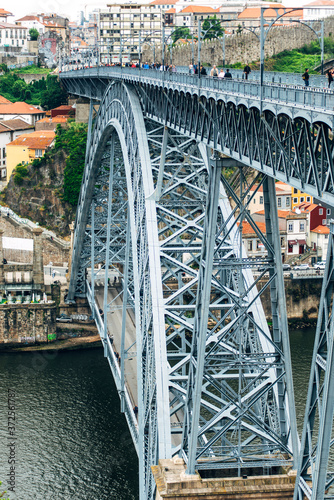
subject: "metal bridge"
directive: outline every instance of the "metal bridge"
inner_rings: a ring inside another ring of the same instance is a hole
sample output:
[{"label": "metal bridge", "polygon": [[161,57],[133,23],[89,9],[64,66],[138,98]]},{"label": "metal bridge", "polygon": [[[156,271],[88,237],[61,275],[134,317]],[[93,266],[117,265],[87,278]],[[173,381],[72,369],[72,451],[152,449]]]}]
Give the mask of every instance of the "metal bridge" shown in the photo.
[{"label": "metal bridge", "polygon": [[[188,474],[231,471],[236,476],[251,471],[255,474],[274,474],[287,464],[298,470],[294,500],[305,498],[322,499],[334,479],[327,470],[331,436],[334,399],[333,332],[331,309],[333,286],[333,225],[331,226],[327,266],[324,277],[303,433],[300,443],[297,433],[275,187],[275,178],[334,205],[333,124],[334,94],[315,88],[303,89],[295,86],[237,80],[229,81],[155,71],[103,67],[60,73],[61,83],[70,94],[89,98],[90,104],[86,164],[76,217],[69,298],[88,297],[120,396],[121,402],[139,458],[140,500],[155,498],[155,486],[150,468],[161,459],[177,455],[185,459]],[[255,185],[263,187],[266,232],[262,234],[247,209],[256,194],[250,189]],[[257,258],[248,258],[240,234],[246,222],[251,225],[266,251]],[[118,329],[121,363],[116,357],[110,335],[115,329],[115,310],[121,311],[121,322]],[[130,387],[128,373],[135,353],[137,365],[137,390]],[[112,294],[108,281],[110,270],[118,271],[122,284]],[[96,264],[101,264],[104,275],[104,288],[96,292]],[[271,306],[271,329],[266,320],[261,302],[264,293]],[[260,264],[265,269],[254,277],[252,270]],[[133,342],[127,335],[134,330]]]}]

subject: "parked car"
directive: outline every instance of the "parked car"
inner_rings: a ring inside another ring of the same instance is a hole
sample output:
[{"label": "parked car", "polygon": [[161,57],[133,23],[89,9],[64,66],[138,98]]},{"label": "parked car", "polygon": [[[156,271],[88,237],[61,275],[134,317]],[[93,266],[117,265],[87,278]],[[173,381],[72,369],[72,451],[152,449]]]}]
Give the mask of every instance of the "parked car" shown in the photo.
[{"label": "parked car", "polygon": [[326,265],[326,262],[325,261],[321,261],[314,264],[314,269],[320,270],[324,270]]},{"label": "parked car", "polygon": [[283,264],[282,267],[283,267],[283,271],[289,271],[291,270],[291,266],[288,264]]},{"label": "parked car", "polygon": [[300,265],[296,265],[294,268],[294,270],[309,270],[310,268],[309,264],[298,264]]},{"label": "parked car", "polygon": [[73,321],[72,317],[63,313],[61,314],[60,315],[60,316],[56,318],[56,321],[61,322],[71,322]]}]

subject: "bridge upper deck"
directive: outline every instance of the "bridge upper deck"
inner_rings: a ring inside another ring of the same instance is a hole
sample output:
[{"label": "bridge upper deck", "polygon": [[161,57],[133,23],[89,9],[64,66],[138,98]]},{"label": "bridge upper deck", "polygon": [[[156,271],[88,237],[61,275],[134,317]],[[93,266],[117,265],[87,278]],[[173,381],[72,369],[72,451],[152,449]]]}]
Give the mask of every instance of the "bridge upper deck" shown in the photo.
[{"label": "bridge upper deck", "polygon": [[[334,106],[334,91],[317,87],[305,87],[294,85],[265,82],[261,88],[258,81],[247,81],[240,79],[222,79],[205,76],[200,77],[181,72],[173,73],[162,71],[132,68],[106,67],[95,67],[64,72],[59,75],[62,80],[68,82],[73,79],[82,83],[75,87],[66,85],[70,91],[79,95],[100,100],[103,96],[105,85],[111,80],[122,80],[134,83],[138,83],[170,89],[180,92],[194,94],[216,100],[230,101],[237,105],[244,104],[247,108],[256,107],[262,111],[268,109],[276,114],[285,113],[292,118],[302,116],[312,123],[321,121],[333,128]],[[99,86],[84,85],[85,79],[91,83],[92,79],[99,81]]]}]

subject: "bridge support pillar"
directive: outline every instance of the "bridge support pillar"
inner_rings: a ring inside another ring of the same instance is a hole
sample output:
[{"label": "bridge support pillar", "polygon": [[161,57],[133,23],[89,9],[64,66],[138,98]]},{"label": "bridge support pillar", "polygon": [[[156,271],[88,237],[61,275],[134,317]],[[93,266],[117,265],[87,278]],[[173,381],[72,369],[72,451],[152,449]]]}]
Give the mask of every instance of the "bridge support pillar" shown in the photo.
[{"label": "bridge support pillar", "polygon": [[43,289],[44,287],[44,274],[43,261],[42,244],[41,235],[43,232],[42,228],[37,227],[32,230],[33,236],[33,278],[35,287]]},{"label": "bridge support pillar", "polygon": [[4,270],[4,266],[3,262],[4,256],[2,239],[4,231],[3,229],[0,229],[0,287],[4,287],[5,281]]},{"label": "bridge support pillar", "polygon": [[159,465],[151,467],[157,488],[156,500],[168,499],[169,500],[196,500],[203,497],[207,500],[239,500],[243,499],[252,500],[271,500],[278,499],[285,500],[292,499],[296,475],[294,471],[285,471],[281,474],[269,476],[252,476],[220,478],[202,478],[197,472],[194,476],[185,474],[186,466],[182,459],[164,459],[159,461]]}]

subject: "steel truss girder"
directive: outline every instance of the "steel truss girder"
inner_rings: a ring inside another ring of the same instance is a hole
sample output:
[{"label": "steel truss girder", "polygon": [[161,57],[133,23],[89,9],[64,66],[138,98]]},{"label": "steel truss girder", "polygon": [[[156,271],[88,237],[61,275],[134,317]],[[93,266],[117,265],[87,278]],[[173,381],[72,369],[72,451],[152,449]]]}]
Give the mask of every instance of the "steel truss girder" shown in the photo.
[{"label": "steel truss girder", "polygon": [[[261,113],[257,102],[246,99],[238,99],[233,95],[223,94],[220,100],[216,96],[204,93],[200,95],[193,86],[187,92],[148,83],[144,81],[133,82],[134,87],[140,96],[141,102],[145,115],[187,136],[203,142],[207,145],[253,168],[314,196],[321,197],[330,204],[334,205],[334,186],[332,118],[321,113],[307,111],[297,108],[287,109],[282,105],[267,105],[266,109]],[[95,90],[91,82],[94,77],[83,77],[77,78],[72,75],[61,80],[68,92],[89,97],[95,97]],[[95,78],[102,85],[107,85],[108,79]]]},{"label": "steel truss girder", "polygon": [[[277,313],[277,293],[283,293],[278,281],[279,260],[272,237],[263,234],[247,212],[250,187],[241,167],[239,195],[231,188],[225,176],[221,177],[217,220],[211,224],[214,254],[201,254],[205,238],[209,164],[205,145],[147,119],[144,123],[137,97],[130,86],[115,84],[110,86],[99,109],[90,143],[77,214],[69,299],[86,292],[84,277],[92,262],[104,266],[106,261],[122,270],[126,260],[126,229],[129,216],[131,246],[128,279],[127,307],[134,307],[136,320],[136,347],[138,366],[138,447],[142,498],[149,499],[154,496],[154,485],[150,468],[160,458],[181,454],[187,462],[191,452],[195,456],[196,468],[235,468],[240,472],[247,461],[247,467],[277,466],[285,463],[292,453],[295,430],[294,416],[289,414],[293,403],[292,385],[286,382],[291,370],[289,356],[282,338],[287,335]],[[197,385],[201,392],[195,396],[200,409],[192,444],[182,436],[184,422],[191,429],[193,399],[188,399],[190,366],[202,366],[203,378]],[[247,258],[238,230],[248,221],[269,253],[261,260]],[[209,299],[204,308],[209,320],[207,326],[195,327],[197,306],[203,287],[199,269],[209,269],[212,265],[212,279],[205,278]],[[275,330],[275,339],[271,335],[259,298],[267,289],[271,290]],[[105,334],[103,318],[95,305],[95,318],[103,337],[106,356],[115,363],[109,339]],[[115,157],[112,186],[110,186],[110,142],[113,134]],[[251,270],[261,262],[269,269],[254,281]],[[195,341],[199,334],[204,348],[205,356],[196,356]],[[123,392],[121,372],[116,380],[119,391]],[[133,409],[127,408],[127,420],[133,423]],[[267,224],[267,233],[275,232],[269,216]],[[233,198],[235,209],[231,209],[226,193]],[[89,287],[87,293],[92,303],[94,299]],[[265,185],[266,176],[259,180]]]},{"label": "steel truss girder", "polygon": [[[334,443],[332,436],[333,428],[334,396],[334,327],[333,304],[334,280],[334,221],[331,220],[327,256],[320,301],[314,347],[306,405],[300,455],[298,466],[294,500],[302,500],[306,498],[313,500],[322,500],[329,488],[334,483],[334,472],[328,472],[328,463],[330,450]],[[328,498],[333,498],[331,494]]]}]

